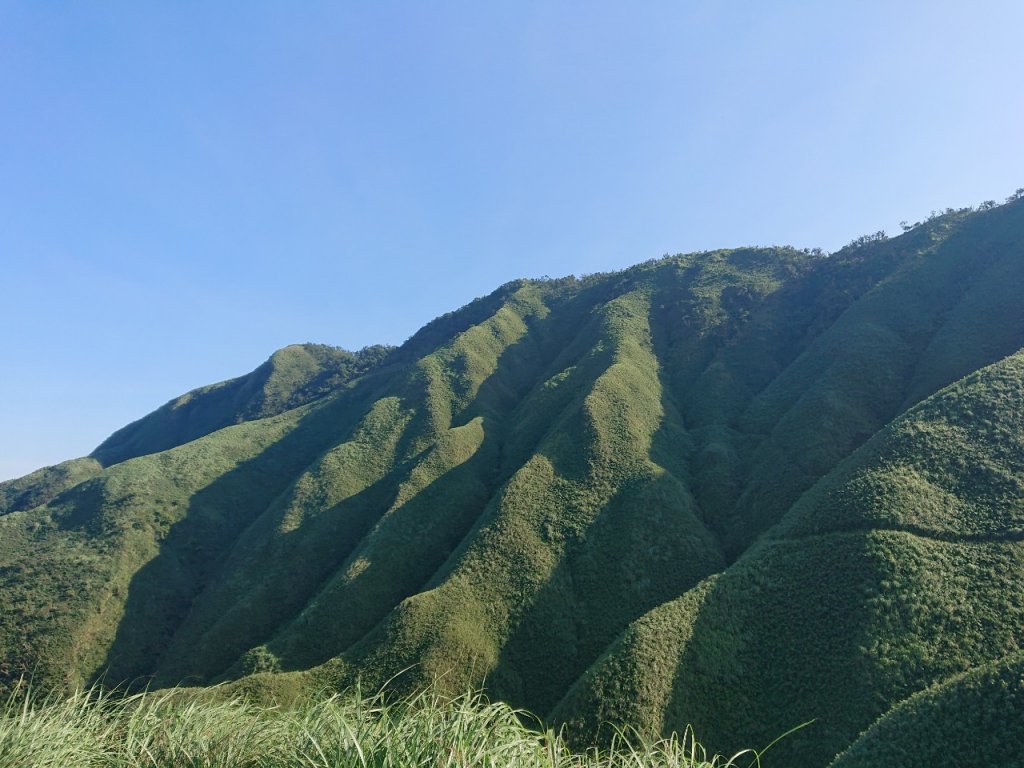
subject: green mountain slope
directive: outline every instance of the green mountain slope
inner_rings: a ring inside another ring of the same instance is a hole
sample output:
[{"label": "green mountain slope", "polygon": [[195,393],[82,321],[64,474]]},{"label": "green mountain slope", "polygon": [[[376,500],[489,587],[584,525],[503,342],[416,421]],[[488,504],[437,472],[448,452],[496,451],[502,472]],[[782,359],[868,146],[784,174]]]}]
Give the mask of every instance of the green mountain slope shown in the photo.
[{"label": "green mountain slope", "polygon": [[652,728],[681,728],[691,722],[705,724],[702,738],[727,751],[738,732],[764,743],[798,722],[814,719],[816,723],[775,748],[780,764],[821,765],[851,742],[868,723],[916,690],[1021,648],[1024,638],[1024,358],[1023,351],[961,380],[903,414],[815,485],[763,539],[714,581],[653,612],[631,627],[561,703],[557,715],[574,722],[577,731],[595,731],[603,720],[625,719]]},{"label": "green mountain slope", "polygon": [[173,448],[236,423],[269,417],[313,401],[350,383],[378,367],[386,360],[391,348],[380,346],[369,347],[354,353],[339,348],[316,344],[291,345],[274,353],[269,360],[245,376],[194,390],[169,402],[157,410],[117,431],[86,457],[43,468],[25,477],[0,483],[0,515],[45,504],[62,492],[96,474],[104,467],[132,458]]},{"label": "green mountain slope", "polygon": [[23,477],[0,483],[0,515],[24,509],[29,509],[49,502],[61,492],[78,484],[98,473],[102,470],[102,464],[90,457],[85,457],[42,468]]},{"label": "green mountain slope", "polygon": [[1019,653],[999,661],[971,670],[913,695],[889,711],[858,738],[853,745],[832,763],[833,768],[852,768],[891,765],[921,768],[951,763],[966,768],[1019,765],[1024,763],[1024,660]]},{"label": "green mountain slope", "polygon": [[153,413],[119,430],[97,447],[91,456],[106,466],[131,458],[172,448],[236,423],[269,417],[312,401],[346,385],[371,370],[385,359],[389,349],[381,346],[370,347],[355,353],[327,345],[304,344],[290,346],[276,352],[263,364],[245,376],[197,389],[169,402]]},{"label": "green mountain slope", "polygon": [[97,679],[166,685],[231,681],[239,689],[281,696],[354,682],[411,684],[438,677],[454,690],[484,683],[491,694],[570,724],[580,740],[600,736],[605,721],[657,732],[693,725],[716,750],[766,742],[806,719],[816,722],[772,750],[777,765],[825,766],[878,718],[921,690],[1020,650],[1024,613],[1024,443],[1024,205],[1019,201],[992,210],[949,212],[896,239],[861,243],[831,256],[785,248],[755,248],[668,257],[613,274],[512,283],[430,324],[395,351],[375,347],[355,354],[313,345],[288,347],[250,375],[190,393],[113,435],[92,456],[0,485],[0,682],[30,672],[43,685],[75,685]]}]

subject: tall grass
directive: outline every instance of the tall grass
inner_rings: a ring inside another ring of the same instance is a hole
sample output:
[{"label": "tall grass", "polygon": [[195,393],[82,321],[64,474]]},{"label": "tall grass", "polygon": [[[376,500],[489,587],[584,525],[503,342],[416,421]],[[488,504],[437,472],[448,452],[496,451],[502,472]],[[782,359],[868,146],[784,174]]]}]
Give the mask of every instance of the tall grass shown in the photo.
[{"label": "tall grass", "polygon": [[562,734],[538,728],[540,722],[524,712],[473,693],[453,698],[427,691],[394,702],[356,691],[321,699],[294,709],[259,706],[239,700],[217,701],[174,690],[117,697],[91,690],[65,697],[39,696],[25,690],[10,696],[0,715],[0,764],[6,768],[340,768],[678,768],[726,768],[759,764],[760,756],[751,750],[727,759],[707,755],[690,731],[664,739],[650,739],[624,732],[618,733],[608,749],[574,753],[567,747]]}]

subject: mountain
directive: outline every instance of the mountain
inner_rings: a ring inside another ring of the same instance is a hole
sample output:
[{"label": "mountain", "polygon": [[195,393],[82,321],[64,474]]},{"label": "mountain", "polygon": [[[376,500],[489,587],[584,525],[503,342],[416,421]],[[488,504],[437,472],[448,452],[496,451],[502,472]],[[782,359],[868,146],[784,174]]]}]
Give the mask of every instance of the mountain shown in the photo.
[{"label": "mountain", "polygon": [[766,765],[844,768],[898,759],[926,740],[949,745],[957,711],[1011,736],[986,742],[1018,750],[1024,727],[1015,716],[1024,627],[1024,199],[998,207],[946,212],[896,238],[864,237],[833,255],[787,248],[750,248],[665,257],[617,273],[513,282],[429,324],[400,347],[349,352],[311,344],[285,348],[250,375],[190,393],[117,432],[88,456],[0,485],[0,681],[30,673],[41,686],[73,686],[97,680],[158,685],[229,683],[229,689],[280,700],[349,684],[410,686],[435,677],[454,690],[484,684],[490,694],[564,723],[582,744],[606,737],[608,722],[656,732],[690,725],[716,751],[763,745],[801,722],[815,721],[771,749]]}]

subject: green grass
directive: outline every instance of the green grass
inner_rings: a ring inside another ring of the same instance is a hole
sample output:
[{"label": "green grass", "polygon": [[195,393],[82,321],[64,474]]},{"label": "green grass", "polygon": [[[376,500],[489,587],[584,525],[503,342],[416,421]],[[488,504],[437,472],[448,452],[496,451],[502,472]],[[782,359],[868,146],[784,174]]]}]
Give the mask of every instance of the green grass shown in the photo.
[{"label": "green grass", "polygon": [[172,448],[234,424],[273,416],[308,403],[346,386],[380,366],[392,349],[384,346],[372,346],[354,353],[338,348],[320,344],[295,344],[277,351],[263,364],[245,376],[193,390],[169,402],[152,413],[118,430],[93,451],[91,457],[108,466],[136,457]]},{"label": "green grass", "polygon": [[[823,765],[885,711],[921,689],[1024,647],[1024,532],[1021,488],[1024,480],[1024,353],[1015,354],[950,386],[903,414],[817,483],[764,538],[721,576],[637,621],[567,696],[555,712],[578,732],[592,733],[607,719],[636,723],[655,731],[698,722],[710,744],[724,751],[738,732],[755,742],[795,721],[815,718],[815,724],[780,746],[773,757],[785,765]],[[987,728],[988,738],[1001,739],[998,726]]]},{"label": "green grass", "polygon": [[881,717],[832,763],[832,768],[870,768],[881,765],[898,765],[904,768],[930,768],[937,765],[952,764],[966,768],[984,768],[1024,764],[1024,729],[1020,725],[1024,709],[1024,657],[1019,653],[943,681],[904,700]]},{"label": "green grass", "polygon": [[0,711],[0,763],[7,768],[295,768],[725,768],[759,765],[759,753],[748,749],[728,760],[706,753],[690,730],[661,739],[647,739],[621,731],[608,749],[573,752],[568,748],[563,734],[547,729],[533,716],[475,694],[452,697],[426,691],[403,699],[363,695],[358,688],[347,694],[321,698],[290,709],[254,705],[239,699],[222,699],[174,690],[120,697],[95,690],[64,697],[53,695],[42,697],[18,690]]},{"label": "green grass", "polygon": [[95,459],[86,457],[63,462],[57,465],[43,468],[23,477],[0,483],[0,515],[21,510],[31,509],[49,502],[61,493],[99,473],[103,466]]}]

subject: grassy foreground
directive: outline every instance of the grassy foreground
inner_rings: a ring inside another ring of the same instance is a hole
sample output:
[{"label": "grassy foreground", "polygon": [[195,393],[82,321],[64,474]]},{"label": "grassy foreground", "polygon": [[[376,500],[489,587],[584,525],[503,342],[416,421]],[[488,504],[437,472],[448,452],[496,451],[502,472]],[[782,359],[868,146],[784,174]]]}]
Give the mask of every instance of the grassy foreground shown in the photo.
[{"label": "grassy foreground", "polygon": [[344,696],[335,696],[294,709],[259,706],[237,700],[221,701],[200,700],[178,690],[118,697],[92,692],[63,697],[12,696],[5,704],[0,722],[0,764],[7,768],[137,768],[285,768],[412,767],[451,768],[474,766],[614,768],[622,767],[725,768],[759,764],[759,755],[750,749],[728,760],[706,754],[690,733],[656,741],[620,734],[608,750],[572,753],[559,733],[536,731],[523,722],[536,722],[527,714],[475,694],[452,698],[426,692],[389,704],[378,696],[366,697],[357,690]]}]

